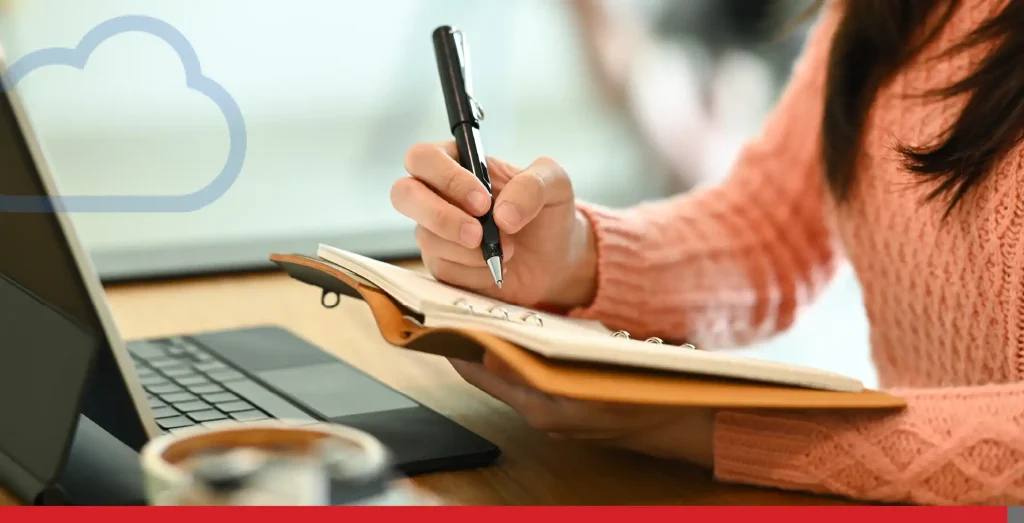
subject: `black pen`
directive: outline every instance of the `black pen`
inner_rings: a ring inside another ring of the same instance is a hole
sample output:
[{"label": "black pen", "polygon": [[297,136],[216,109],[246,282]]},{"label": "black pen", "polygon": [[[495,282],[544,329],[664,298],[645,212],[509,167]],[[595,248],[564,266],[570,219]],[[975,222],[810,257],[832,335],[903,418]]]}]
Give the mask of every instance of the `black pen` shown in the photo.
[{"label": "black pen", "polygon": [[463,33],[449,26],[441,26],[432,33],[435,53],[451,130],[457,144],[460,164],[475,175],[492,197],[491,209],[479,219],[483,228],[482,253],[497,286],[502,288],[502,251],[499,230],[493,218],[493,195],[479,129],[484,116],[479,104],[473,99],[471,83],[469,51]]}]

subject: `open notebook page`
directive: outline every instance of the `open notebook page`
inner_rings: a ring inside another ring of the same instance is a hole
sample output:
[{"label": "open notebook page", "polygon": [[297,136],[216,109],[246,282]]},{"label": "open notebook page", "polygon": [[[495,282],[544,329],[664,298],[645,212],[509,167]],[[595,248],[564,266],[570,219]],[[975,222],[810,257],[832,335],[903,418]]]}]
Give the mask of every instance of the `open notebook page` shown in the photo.
[{"label": "open notebook page", "polygon": [[[493,334],[548,358],[636,367],[784,384],[826,390],[858,392],[863,389],[862,383],[855,379],[816,369],[758,360],[732,355],[614,337],[604,326],[591,322],[582,322],[509,305],[438,282],[429,276],[322,244],[318,252],[321,258],[351,272],[377,286],[404,305],[423,314],[426,326],[470,329]],[[495,306],[508,310],[509,318],[487,312]],[[523,320],[529,314],[539,315],[543,324]],[[473,306],[473,313],[460,306],[460,302]]]},{"label": "open notebook page", "polygon": [[592,331],[582,333],[525,323],[509,322],[484,316],[469,316],[454,313],[429,306],[425,312],[426,326],[471,329],[489,333],[549,358],[583,362],[627,366],[655,370],[688,373],[845,392],[861,392],[863,383],[853,378],[817,369],[743,357],[727,353],[704,351],[690,348],[617,337]]},{"label": "open notebook page", "polygon": [[535,322],[538,317],[548,329],[593,332],[608,335],[612,332],[598,322],[548,315],[541,312],[508,304],[439,282],[428,275],[408,270],[327,245],[320,245],[318,252],[319,257],[353,273],[375,285],[408,308],[423,313],[428,309],[456,314],[488,315],[503,320],[507,312],[509,322]]}]

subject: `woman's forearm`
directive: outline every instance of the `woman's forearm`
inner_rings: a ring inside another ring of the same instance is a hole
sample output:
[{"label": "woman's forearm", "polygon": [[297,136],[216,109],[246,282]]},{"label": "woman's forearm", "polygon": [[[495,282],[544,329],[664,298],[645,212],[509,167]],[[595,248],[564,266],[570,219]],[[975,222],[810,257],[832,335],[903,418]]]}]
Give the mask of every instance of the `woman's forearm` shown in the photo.
[{"label": "woman's forearm", "polygon": [[590,307],[568,312],[575,317],[598,320],[610,328],[628,330],[636,337],[656,336],[667,341],[687,341],[709,349],[752,344],[791,326],[802,307],[818,297],[838,267],[842,254],[829,220],[819,149],[826,67],[835,19],[829,16],[809,40],[809,50],[795,68],[794,78],[759,137],[745,145],[725,183],[623,210],[581,203],[577,206],[587,217],[595,235],[597,288]]},{"label": "woman's forearm", "polygon": [[659,458],[691,463],[709,469],[713,467],[714,457],[713,446],[714,436],[713,431],[715,411],[710,409],[683,409],[676,415],[670,416],[670,421],[659,427],[623,438],[614,444],[618,447]]}]

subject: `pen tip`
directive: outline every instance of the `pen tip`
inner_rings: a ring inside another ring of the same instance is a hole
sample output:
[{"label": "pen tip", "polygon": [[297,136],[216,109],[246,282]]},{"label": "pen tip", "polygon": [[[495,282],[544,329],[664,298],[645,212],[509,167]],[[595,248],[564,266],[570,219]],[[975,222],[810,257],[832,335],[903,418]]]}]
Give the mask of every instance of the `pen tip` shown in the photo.
[{"label": "pen tip", "polygon": [[503,280],[502,276],[503,272],[500,258],[496,256],[487,259],[487,264],[489,268],[495,282],[499,289],[501,289]]}]

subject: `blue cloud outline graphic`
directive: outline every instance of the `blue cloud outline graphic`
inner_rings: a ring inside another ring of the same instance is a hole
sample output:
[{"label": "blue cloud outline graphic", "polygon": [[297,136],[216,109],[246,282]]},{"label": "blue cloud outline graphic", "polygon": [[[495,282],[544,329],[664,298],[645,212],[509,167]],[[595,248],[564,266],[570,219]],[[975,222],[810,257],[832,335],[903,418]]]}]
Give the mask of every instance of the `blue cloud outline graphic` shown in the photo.
[{"label": "blue cloud outline graphic", "polygon": [[108,195],[28,196],[0,195],[0,212],[189,212],[203,208],[223,196],[235,182],[242,169],[247,147],[247,134],[242,111],[229,93],[219,84],[202,74],[198,56],[186,37],[166,21],[143,15],[126,15],[107,20],[85,34],[75,48],[45,48],[31,52],[9,66],[2,79],[2,89],[13,89],[19,81],[35,70],[47,66],[62,65],[84,70],[89,58],[98,46],[114,36],[130,32],[142,32],[158,37],[167,43],[177,54],[185,72],[186,86],[210,98],[222,112],[227,123],[230,141],[227,160],[219,174],[207,185],[191,193],[172,195]]}]

